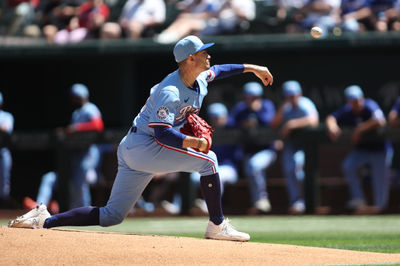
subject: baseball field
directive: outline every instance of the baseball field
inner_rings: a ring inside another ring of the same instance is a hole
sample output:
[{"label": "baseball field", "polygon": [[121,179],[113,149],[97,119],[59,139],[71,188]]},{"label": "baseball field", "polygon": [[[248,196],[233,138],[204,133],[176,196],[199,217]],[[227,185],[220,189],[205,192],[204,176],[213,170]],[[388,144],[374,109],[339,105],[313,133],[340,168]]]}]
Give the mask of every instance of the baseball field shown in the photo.
[{"label": "baseball field", "polygon": [[206,264],[233,265],[400,265],[400,215],[383,215],[381,216],[267,216],[231,217],[231,223],[240,230],[250,233],[251,237],[250,243],[208,240],[202,239],[207,221],[207,217],[130,218],[126,219],[122,224],[108,228],[94,227],[74,227],[46,230],[16,229],[7,228],[7,219],[0,220],[0,265],[124,265],[140,264],[149,265],[181,265],[185,264],[202,265]]}]

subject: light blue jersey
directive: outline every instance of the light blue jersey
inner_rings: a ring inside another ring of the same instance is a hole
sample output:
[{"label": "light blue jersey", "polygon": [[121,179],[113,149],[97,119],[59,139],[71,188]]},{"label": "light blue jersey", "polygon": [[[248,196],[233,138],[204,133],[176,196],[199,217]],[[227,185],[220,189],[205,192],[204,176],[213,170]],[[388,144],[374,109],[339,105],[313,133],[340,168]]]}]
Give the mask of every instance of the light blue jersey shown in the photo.
[{"label": "light blue jersey", "polygon": [[95,119],[101,118],[101,113],[97,106],[91,102],[87,102],[80,108],[75,110],[72,115],[71,123],[73,124],[80,123],[89,122]]},{"label": "light blue jersey", "polygon": [[198,113],[202,104],[204,98],[208,92],[207,88],[208,82],[212,80],[213,76],[210,69],[200,74],[196,80],[196,89],[190,89],[181,80],[178,70],[177,70],[170,74],[162,81],[151,89],[151,93],[141,111],[134,120],[133,125],[135,126],[141,131],[154,137],[154,131],[151,127],[158,126],[163,126],[172,127],[178,131],[184,124],[186,114],[191,112]]},{"label": "light blue jersey", "polygon": [[210,150],[207,154],[188,148],[172,146],[161,142],[157,139],[153,128],[162,126],[171,128],[177,131],[186,123],[186,114],[190,112],[198,113],[204,99],[208,92],[207,87],[208,83],[215,79],[223,78],[232,75],[243,73],[243,65],[230,65],[217,65],[201,73],[195,81],[193,89],[186,86],[179,75],[179,70],[172,72],[150,90],[150,95],[141,111],[134,120],[132,128],[120,143],[118,150],[118,171],[109,200],[106,207],[100,208],[100,225],[107,226],[120,222],[139,198],[144,189],[155,174],[178,172],[198,173],[202,176],[209,176],[218,173],[218,160],[214,152]]},{"label": "light blue jersey", "polygon": [[12,133],[14,125],[14,119],[11,113],[1,110],[0,111],[0,126],[1,130],[6,131],[4,132]]},{"label": "light blue jersey", "polygon": [[314,104],[309,98],[302,96],[298,99],[298,106],[293,108],[292,104],[288,103],[285,105],[284,109],[283,118],[283,122],[285,123],[290,120],[305,117],[311,115],[318,117],[318,112]]}]

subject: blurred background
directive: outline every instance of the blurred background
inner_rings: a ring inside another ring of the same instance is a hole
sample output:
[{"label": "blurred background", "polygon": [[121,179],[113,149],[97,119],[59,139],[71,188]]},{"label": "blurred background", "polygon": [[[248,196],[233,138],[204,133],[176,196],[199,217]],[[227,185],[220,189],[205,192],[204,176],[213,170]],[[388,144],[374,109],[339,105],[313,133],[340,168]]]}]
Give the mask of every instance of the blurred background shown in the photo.
[{"label": "blurred background", "polygon": [[[209,50],[212,64],[247,63],[266,65],[274,76],[274,85],[263,89],[261,97],[270,100],[277,110],[284,100],[282,85],[286,80],[296,80],[301,84],[302,94],[315,104],[320,119],[318,127],[306,129],[297,136],[306,147],[305,175],[300,183],[304,188],[306,210],[291,212],[281,161],[280,149],[276,151],[277,158],[263,174],[267,184],[269,209],[258,206],[252,196],[245,168],[246,156],[236,163],[238,177],[236,181],[225,186],[223,200],[226,214],[295,214],[310,213],[327,214],[358,213],[348,204],[351,199],[341,165],[346,156],[353,148],[350,138],[351,132],[343,131],[343,138],[338,142],[332,142],[328,137],[325,126],[325,118],[346,103],[344,89],[355,83],[362,88],[365,98],[374,99],[387,119],[400,94],[400,80],[397,66],[400,59],[400,12],[398,0],[185,0],[5,0],[0,2],[0,91],[2,95],[2,109],[13,116],[13,130],[1,134],[1,146],[9,150],[12,163],[6,162],[2,168],[2,209],[30,208],[38,199],[46,173],[56,172],[59,176],[47,185],[46,199],[56,204],[52,212],[70,208],[74,203],[69,190],[77,188],[71,182],[74,169],[72,161],[78,151],[97,143],[100,153],[97,164],[86,169],[84,182],[92,199],[80,203],[101,206],[107,201],[117,167],[115,152],[116,146],[129,129],[134,118],[144,104],[152,86],[161,81],[163,77],[177,68],[172,52],[175,42],[188,34],[195,34],[205,42],[216,42]],[[199,190],[188,174],[181,173],[174,175],[157,177],[150,183],[132,214],[154,215],[205,214]],[[88,99],[97,106],[101,113],[104,129],[67,131],[75,107],[71,99],[71,86],[83,83],[89,93]],[[208,120],[207,107],[216,102],[223,103],[229,111],[244,98],[243,87],[249,81],[259,81],[250,73],[212,82],[200,114]],[[249,143],[263,145],[280,137],[278,129],[257,125],[252,128],[220,128],[215,133],[214,144],[227,143],[244,146]],[[373,213],[400,213],[400,183],[397,128],[385,125],[376,137],[393,142],[394,154],[390,166],[388,205]],[[374,206],[374,195],[370,168],[367,164],[358,170],[365,199],[363,205]],[[323,36],[315,40],[308,32],[314,25],[323,29]]]}]

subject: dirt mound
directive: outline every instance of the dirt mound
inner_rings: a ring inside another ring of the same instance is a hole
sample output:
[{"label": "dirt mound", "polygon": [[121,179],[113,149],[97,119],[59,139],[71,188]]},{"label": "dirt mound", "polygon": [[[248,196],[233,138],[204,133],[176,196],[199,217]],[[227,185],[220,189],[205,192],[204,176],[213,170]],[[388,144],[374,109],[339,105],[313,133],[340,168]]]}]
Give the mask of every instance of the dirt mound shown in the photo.
[{"label": "dirt mound", "polygon": [[178,264],[193,265],[205,264],[232,265],[297,265],[371,263],[400,262],[400,254],[388,254],[350,251],[344,250],[285,245],[220,241],[179,237],[136,235],[53,229],[45,230],[19,229],[2,226],[0,230],[0,265],[120,265],[146,264],[157,265],[174,265]]}]

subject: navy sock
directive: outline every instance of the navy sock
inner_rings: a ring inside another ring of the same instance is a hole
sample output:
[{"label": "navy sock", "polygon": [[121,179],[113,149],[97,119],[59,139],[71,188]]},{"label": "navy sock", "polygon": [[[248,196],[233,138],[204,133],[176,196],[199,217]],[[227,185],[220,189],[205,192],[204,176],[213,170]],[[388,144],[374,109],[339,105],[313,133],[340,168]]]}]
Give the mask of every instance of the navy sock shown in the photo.
[{"label": "navy sock", "polygon": [[52,216],[46,220],[43,226],[45,228],[49,228],[61,226],[80,226],[99,225],[99,207],[86,206],[88,207],[84,207],[76,208],[66,212],[57,214]]},{"label": "navy sock", "polygon": [[200,185],[203,196],[206,202],[210,218],[213,223],[217,225],[221,224],[224,219],[222,210],[221,193],[221,188],[220,181],[218,173],[212,175],[206,176],[202,176],[200,179]]}]

